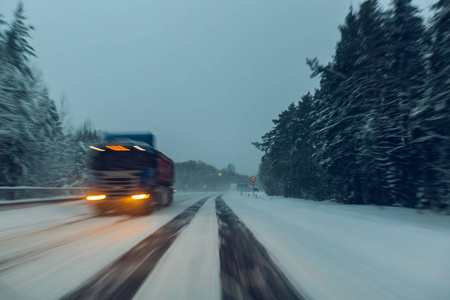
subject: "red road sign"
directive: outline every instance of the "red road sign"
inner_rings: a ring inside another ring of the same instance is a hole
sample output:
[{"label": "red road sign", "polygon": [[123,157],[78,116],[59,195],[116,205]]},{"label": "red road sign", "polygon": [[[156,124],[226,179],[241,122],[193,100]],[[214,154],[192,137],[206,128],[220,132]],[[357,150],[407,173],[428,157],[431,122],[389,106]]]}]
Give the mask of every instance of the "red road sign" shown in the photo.
[{"label": "red road sign", "polygon": [[256,182],[256,176],[255,178],[254,176],[250,178],[251,183],[252,182]]}]

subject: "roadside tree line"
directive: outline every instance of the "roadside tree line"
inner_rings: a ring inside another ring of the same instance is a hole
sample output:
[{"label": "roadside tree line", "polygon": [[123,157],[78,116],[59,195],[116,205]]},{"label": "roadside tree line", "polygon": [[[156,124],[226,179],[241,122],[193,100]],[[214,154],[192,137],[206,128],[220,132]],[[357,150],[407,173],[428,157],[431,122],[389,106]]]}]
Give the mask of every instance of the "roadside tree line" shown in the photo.
[{"label": "roadside tree line", "polygon": [[319,200],[328,199],[350,204],[364,204],[387,205],[444,210],[449,208],[450,200],[450,0],[439,0],[433,5],[431,18],[426,24],[411,0],[393,0],[388,10],[382,10],[376,0],[365,0],[356,11],[351,7],[343,25],[339,26],[340,36],[332,61],[324,65],[316,59],[306,59],[313,75],[320,77],[320,88],[303,96],[299,102],[291,105],[274,120],[274,128],[262,137],[262,141],[252,143],[265,154],[260,164],[259,175],[267,193]]},{"label": "roadside tree line", "polygon": [[64,109],[58,112],[54,100],[50,97],[49,92],[43,81],[39,70],[31,67],[31,60],[37,57],[35,51],[28,41],[34,28],[26,23],[26,18],[24,12],[23,3],[19,2],[10,25],[0,16],[0,186],[55,186],[59,187],[68,186],[84,185],[89,176],[88,165],[87,145],[98,139],[100,135],[87,120],[78,128],[73,128],[67,121],[67,114]]},{"label": "roadside tree line", "polygon": [[228,164],[226,168],[219,169],[202,161],[189,160],[185,162],[179,162],[175,163],[175,188],[184,191],[228,191],[230,184],[250,183],[249,178],[251,177],[237,173],[233,164]]}]

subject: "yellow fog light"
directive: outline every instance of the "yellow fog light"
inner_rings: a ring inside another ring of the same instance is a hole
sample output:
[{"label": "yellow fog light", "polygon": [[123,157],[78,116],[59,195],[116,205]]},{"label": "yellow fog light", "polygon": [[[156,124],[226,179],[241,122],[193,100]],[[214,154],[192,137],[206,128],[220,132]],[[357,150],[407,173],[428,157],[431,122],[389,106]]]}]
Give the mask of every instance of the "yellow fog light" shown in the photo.
[{"label": "yellow fog light", "polygon": [[138,200],[139,199],[146,199],[150,197],[150,195],[148,194],[141,194],[137,195],[134,195],[133,194],[132,199]]},{"label": "yellow fog light", "polygon": [[89,196],[88,195],[87,200],[95,201],[96,200],[101,200],[106,198],[106,195],[96,195],[94,196]]}]

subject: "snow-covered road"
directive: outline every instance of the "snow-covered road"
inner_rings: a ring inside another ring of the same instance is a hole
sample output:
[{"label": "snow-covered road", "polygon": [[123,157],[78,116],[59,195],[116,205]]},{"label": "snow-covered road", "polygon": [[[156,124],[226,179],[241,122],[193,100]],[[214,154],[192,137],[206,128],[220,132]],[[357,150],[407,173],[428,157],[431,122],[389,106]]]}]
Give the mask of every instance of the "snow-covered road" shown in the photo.
[{"label": "snow-covered road", "polygon": [[84,201],[45,205],[0,211],[0,299],[220,299],[252,298],[262,299],[450,299],[450,217],[400,208],[379,208],[371,206],[354,206],[270,197],[261,193],[257,199],[239,194],[196,194],[178,193],[171,207],[159,210],[146,217],[113,216],[95,217]]}]

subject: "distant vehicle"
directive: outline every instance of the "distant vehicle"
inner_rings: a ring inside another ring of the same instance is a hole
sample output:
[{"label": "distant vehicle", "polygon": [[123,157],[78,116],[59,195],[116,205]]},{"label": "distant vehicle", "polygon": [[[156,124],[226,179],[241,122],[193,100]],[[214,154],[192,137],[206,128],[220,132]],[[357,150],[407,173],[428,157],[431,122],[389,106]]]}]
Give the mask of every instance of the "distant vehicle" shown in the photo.
[{"label": "distant vehicle", "polygon": [[237,186],[239,186],[235,183],[231,183],[230,186],[230,192],[236,192],[237,190]]},{"label": "distant vehicle", "polygon": [[91,192],[87,199],[100,216],[110,211],[116,211],[137,214],[149,215],[157,207],[165,207],[170,205],[173,199],[174,167],[173,161],[153,147],[153,134],[110,134],[106,136],[106,141],[103,145],[90,146],[95,152],[92,165],[94,180]]}]

